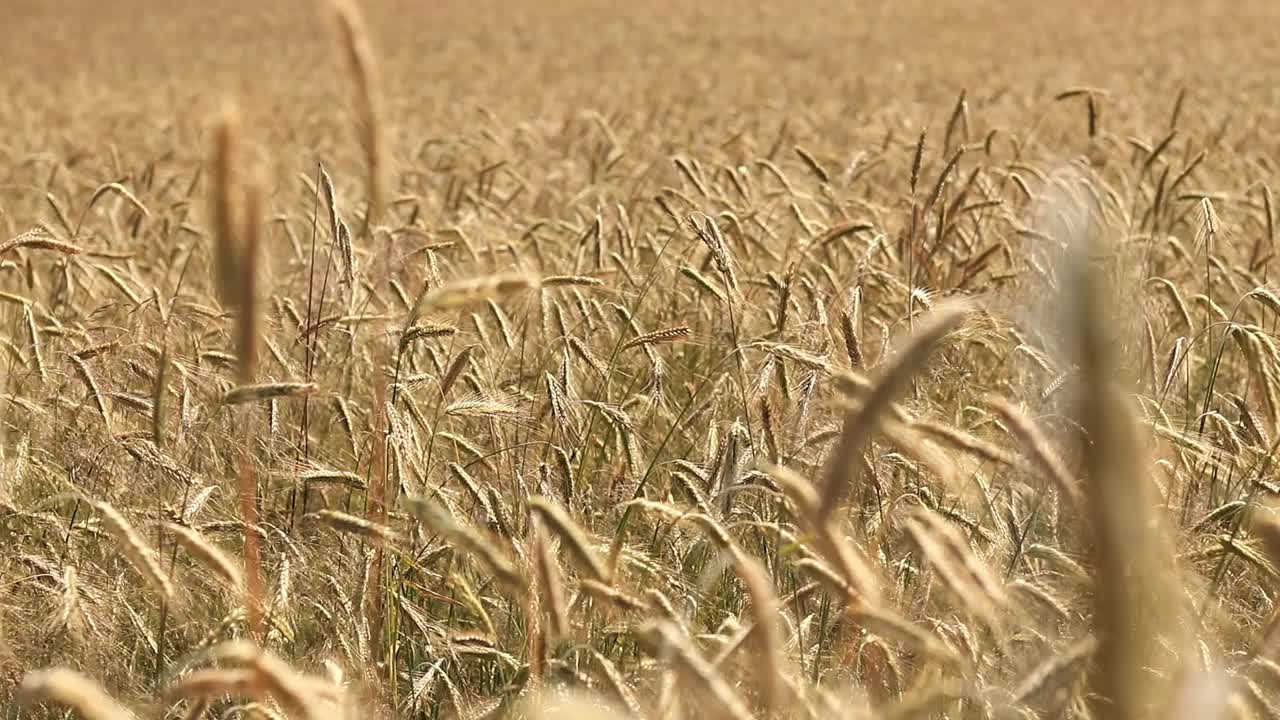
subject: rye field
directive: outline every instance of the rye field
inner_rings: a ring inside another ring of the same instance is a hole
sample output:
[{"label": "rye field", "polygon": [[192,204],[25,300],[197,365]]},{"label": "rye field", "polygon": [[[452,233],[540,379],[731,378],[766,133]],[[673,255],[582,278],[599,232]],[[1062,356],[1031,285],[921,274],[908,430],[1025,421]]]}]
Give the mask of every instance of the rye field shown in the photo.
[{"label": "rye field", "polygon": [[1277,237],[1280,134],[1280,5],[1273,0],[1022,3],[989,0],[616,2],[600,0],[219,0],[169,3],[8,0],[0,61],[0,718],[344,720],[530,718],[670,720],[1271,718],[1280,713],[1280,301]]}]

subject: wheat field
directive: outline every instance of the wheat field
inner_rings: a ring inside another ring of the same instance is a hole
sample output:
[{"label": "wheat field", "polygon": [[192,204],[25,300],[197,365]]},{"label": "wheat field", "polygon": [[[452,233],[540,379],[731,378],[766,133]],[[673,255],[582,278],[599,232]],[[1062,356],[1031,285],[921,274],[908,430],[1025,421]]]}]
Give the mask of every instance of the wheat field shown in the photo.
[{"label": "wheat field", "polygon": [[0,80],[0,718],[637,718],[1269,718],[1280,706],[1280,288],[1268,280],[1275,261],[1280,4],[1265,0],[1047,4],[950,0],[655,3],[361,0],[179,3],[9,0]]}]

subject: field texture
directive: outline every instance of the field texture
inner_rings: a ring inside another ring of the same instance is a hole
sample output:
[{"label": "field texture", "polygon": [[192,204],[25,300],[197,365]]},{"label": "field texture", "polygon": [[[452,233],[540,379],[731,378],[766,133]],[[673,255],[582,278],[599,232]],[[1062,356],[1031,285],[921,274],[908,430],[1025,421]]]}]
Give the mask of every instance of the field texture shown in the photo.
[{"label": "field texture", "polygon": [[8,0],[0,62],[0,717],[9,718],[665,718],[1268,718],[1280,711],[1280,326],[1275,193],[1280,131],[1280,2],[674,2],[340,0],[182,3]]}]

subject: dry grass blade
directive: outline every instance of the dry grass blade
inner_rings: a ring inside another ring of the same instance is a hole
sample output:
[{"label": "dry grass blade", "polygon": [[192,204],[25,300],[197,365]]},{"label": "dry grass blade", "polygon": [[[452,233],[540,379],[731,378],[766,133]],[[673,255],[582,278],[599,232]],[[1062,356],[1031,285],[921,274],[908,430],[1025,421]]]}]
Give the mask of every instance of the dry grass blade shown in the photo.
[{"label": "dry grass blade", "polygon": [[185,526],[169,523],[164,526],[190,554],[207,567],[233,590],[238,591],[243,588],[243,573],[230,558],[196,531]]},{"label": "dry grass blade", "polygon": [[113,352],[121,347],[119,341],[112,341],[110,342],[102,343],[80,349],[73,352],[72,355],[83,360],[87,360],[105,354]]},{"label": "dry grass blade", "polygon": [[168,382],[170,367],[169,347],[165,346],[157,363],[157,371],[152,390],[151,403],[151,432],[152,440],[157,448],[163,447],[166,439],[166,428],[168,420]]},{"label": "dry grass blade", "polygon": [[1082,666],[1096,650],[1097,644],[1093,638],[1087,638],[1071,645],[1065,652],[1051,657],[1031,671],[1014,689],[1014,700],[1019,703],[1029,703],[1034,697],[1058,692],[1062,688],[1072,682],[1083,670]]},{"label": "dry grass blade", "polygon": [[402,348],[407,346],[418,340],[448,337],[456,334],[457,329],[451,326],[427,323],[414,325],[408,328],[401,336],[400,343]]},{"label": "dry grass blade", "polygon": [[58,240],[50,236],[44,230],[30,230],[0,245],[0,257],[13,250],[21,248],[40,250],[47,250],[67,255],[77,255],[85,251],[76,245]]},{"label": "dry grass blade", "polygon": [[1173,599],[1181,595],[1169,558],[1174,556],[1173,544],[1165,534],[1154,489],[1145,473],[1144,450],[1137,420],[1125,393],[1117,387],[1119,367],[1108,300],[1112,296],[1101,271],[1089,259],[1090,250],[1102,250],[1098,236],[1082,235],[1068,260],[1067,269],[1075,322],[1076,355],[1085,388],[1081,402],[1081,424],[1092,442],[1086,457],[1088,500],[1086,506],[1094,534],[1093,559],[1097,570],[1094,596],[1098,646],[1094,685],[1102,700],[1098,710],[1112,717],[1139,717],[1162,698],[1164,683],[1147,670],[1163,642],[1182,648],[1181,621]]},{"label": "dry grass blade", "polygon": [[1079,485],[1042,432],[1020,411],[1005,399],[996,397],[989,400],[992,409],[1001,416],[1010,432],[1021,443],[1024,450],[1046,478],[1052,482],[1056,489],[1068,498],[1075,507],[1082,507],[1083,499]]},{"label": "dry grass blade", "polygon": [[302,676],[277,656],[247,641],[232,641],[213,649],[213,655],[221,660],[254,673],[254,682],[260,685],[263,691],[280,703],[290,715],[307,720],[317,720],[329,716],[323,708],[326,700],[331,701],[336,695],[333,688],[317,679]]},{"label": "dry grass blade", "polygon": [[950,426],[934,422],[918,420],[911,423],[910,428],[941,444],[969,453],[984,460],[999,465],[1017,467],[1017,459],[1003,449],[981,439]]},{"label": "dry grass blade", "polygon": [[786,689],[783,680],[785,676],[782,633],[779,627],[779,615],[781,604],[774,589],[773,582],[763,564],[759,561],[739,552],[736,559],[736,569],[746,587],[751,600],[751,611],[759,650],[755,655],[756,681],[764,699],[766,714],[771,715],[783,712],[786,700]]},{"label": "dry grass blade", "polygon": [[236,166],[240,140],[239,111],[234,105],[227,105],[217,122],[214,133],[212,213],[214,217],[215,243],[214,247],[215,275],[218,291],[223,303],[231,304],[243,296],[242,277],[240,270],[243,240],[238,211],[240,184]]},{"label": "dry grass blade", "polygon": [[518,406],[509,398],[498,396],[473,395],[456,399],[445,408],[445,413],[450,416],[469,418],[485,418],[515,420],[524,416]]},{"label": "dry grass blade", "polygon": [[365,489],[367,484],[364,478],[358,474],[346,471],[328,470],[309,470],[298,474],[298,480],[307,483],[332,484],[341,485],[359,490]]},{"label": "dry grass blade", "polygon": [[576,560],[579,567],[588,573],[590,578],[603,583],[609,583],[609,574],[605,565],[589,544],[586,536],[562,506],[546,498],[534,497],[529,500],[530,510],[537,514],[550,530],[558,536]]},{"label": "dry grass blade", "polygon": [[634,718],[639,718],[645,716],[635,697],[633,690],[629,687],[614,663],[597,651],[592,651],[592,656],[605,679],[609,690],[621,705]]},{"label": "dry grass blade", "polygon": [[604,285],[604,281],[598,278],[586,276],[566,275],[560,275],[556,276],[547,276],[542,278],[541,285],[544,288],[567,287],[600,287]]},{"label": "dry grass blade", "polygon": [[932,568],[965,608],[991,627],[997,623],[997,614],[1005,605],[1005,596],[1001,581],[988,566],[974,555],[968,543],[953,525],[926,508],[913,508],[908,514],[905,525],[909,534],[928,560]]},{"label": "dry grass blade", "polygon": [[937,344],[948,334],[961,325],[969,309],[961,303],[936,309],[889,365],[885,368],[861,407],[846,412],[839,440],[826,461],[821,488],[817,520],[824,524],[842,504],[850,488],[858,455],[894,399],[906,388],[915,372],[923,365]]},{"label": "dry grass blade", "polygon": [[287,382],[274,383],[254,384],[238,386],[227,392],[223,397],[223,403],[231,405],[288,397],[301,397],[316,392],[317,386],[313,383]]},{"label": "dry grass blade", "polygon": [[540,523],[536,519],[531,523],[532,545],[531,553],[534,566],[534,576],[537,582],[542,601],[550,620],[550,636],[551,641],[565,636],[569,629],[564,592],[559,565]]},{"label": "dry grass blade", "polygon": [[138,212],[145,217],[152,215],[147,208],[128,188],[117,182],[109,182],[98,187],[91,196],[82,213],[73,237],[79,237],[83,222],[88,213],[101,197],[103,197],[109,193],[113,193],[122,197]]},{"label": "dry grass blade", "polygon": [[330,0],[339,38],[339,44],[355,87],[356,107],[359,113],[360,140],[365,156],[369,205],[366,217],[366,227],[370,226],[380,210],[383,202],[383,179],[385,155],[381,133],[382,97],[369,36],[359,12],[350,0]]},{"label": "dry grass blade", "polygon": [[75,671],[63,667],[30,673],[24,678],[19,689],[20,694],[30,702],[47,702],[69,707],[85,720],[134,720],[135,716],[113,698],[96,682]]},{"label": "dry grass blade", "polygon": [[447,397],[453,386],[466,367],[471,358],[475,346],[468,346],[459,352],[450,363],[440,380],[440,393],[441,397]]},{"label": "dry grass blade", "polygon": [[499,299],[538,286],[537,278],[531,275],[516,273],[505,273],[452,282],[438,287],[424,286],[408,316],[406,327],[411,327],[426,310],[431,309],[443,310],[460,308],[494,299]]},{"label": "dry grass blade", "polygon": [[257,673],[247,669],[205,669],[195,671],[183,677],[166,689],[165,695],[171,699],[199,700],[209,698],[218,698],[226,695],[266,698],[265,690],[259,682]]},{"label": "dry grass blade", "polygon": [[396,533],[389,527],[344,512],[326,509],[318,512],[316,516],[319,520],[329,525],[338,531],[359,536],[379,544],[383,542],[394,541],[397,537]]},{"label": "dry grass blade", "polygon": [[114,507],[106,503],[98,502],[95,506],[102,518],[106,528],[120,544],[120,550],[143,578],[167,602],[171,604],[177,599],[175,589],[167,574],[161,569],[159,557],[154,549]]},{"label": "dry grass blade", "polygon": [[111,426],[111,417],[106,405],[105,397],[100,388],[96,379],[86,363],[78,357],[72,354],[69,358],[74,366],[77,374],[95,400],[96,405],[102,418],[109,430]]},{"label": "dry grass blade", "polygon": [[447,537],[451,543],[478,560],[500,581],[509,587],[521,589],[525,585],[523,576],[518,572],[514,564],[490,541],[473,528],[457,520],[445,507],[434,501],[420,498],[408,498],[408,505],[410,510],[417,519],[429,528]]},{"label": "dry grass blade", "polygon": [[962,660],[959,655],[935,636],[928,633],[914,624],[885,609],[860,604],[852,606],[849,612],[854,621],[869,631],[894,642],[899,643],[916,652],[946,665],[957,666],[961,664]]},{"label": "dry grass blade", "polygon": [[621,609],[634,612],[642,612],[647,610],[647,604],[637,597],[619,588],[609,584],[588,578],[580,580],[580,588],[585,594]]},{"label": "dry grass blade", "polygon": [[623,345],[623,349],[628,349],[636,347],[669,342],[689,335],[691,331],[688,327],[681,326],[659,330],[638,336],[630,340]]},{"label": "dry grass blade", "polygon": [[688,687],[690,699],[705,705],[712,717],[729,718],[744,720],[754,717],[743,699],[689,643],[686,637],[676,626],[664,621],[653,621],[640,629],[640,637],[650,645],[654,653],[662,660],[671,664],[681,679]]}]

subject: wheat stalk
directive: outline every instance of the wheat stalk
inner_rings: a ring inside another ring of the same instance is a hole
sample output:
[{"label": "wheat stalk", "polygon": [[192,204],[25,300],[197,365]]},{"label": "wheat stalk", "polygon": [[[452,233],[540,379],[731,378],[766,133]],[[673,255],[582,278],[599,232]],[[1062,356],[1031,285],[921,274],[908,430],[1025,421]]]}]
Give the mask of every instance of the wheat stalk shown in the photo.
[{"label": "wheat stalk", "polygon": [[23,680],[19,692],[26,698],[64,705],[72,709],[86,720],[132,720],[135,716],[113,698],[96,682],[75,671],[63,667],[29,673]]},{"label": "wheat stalk", "polygon": [[176,590],[169,577],[161,568],[159,556],[151,545],[145,541],[128,520],[110,504],[98,501],[94,506],[100,515],[106,528],[119,541],[121,551],[147,583],[170,605],[176,601]]}]

